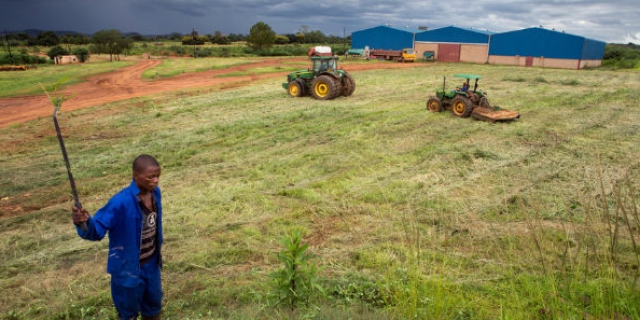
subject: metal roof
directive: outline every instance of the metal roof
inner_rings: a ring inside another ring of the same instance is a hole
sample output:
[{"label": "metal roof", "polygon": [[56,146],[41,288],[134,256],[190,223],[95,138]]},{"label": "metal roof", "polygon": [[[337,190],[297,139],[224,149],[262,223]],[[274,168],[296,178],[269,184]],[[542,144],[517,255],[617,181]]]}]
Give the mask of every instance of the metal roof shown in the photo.
[{"label": "metal roof", "polygon": [[461,28],[454,26],[447,27],[436,29],[426,31],[416,34],[416,41],[421,42],[453,43],[462,43],[485,44],[489,44],[489,37],[492,33],[488,30],[484,31],[482,30]]},{"label": "metal roof", "polygon": [[352,35],[352,43],[351,47],[355,49],[362,49],[367,46],[371,49],[400,50],[407,48],[413,48],[414,32],[395,28],[384,25],[353,32]]},{"label": "metal roof", "polygon": [[491,43],[489,51],[489,55],[508,56],[527,56],[551,58],[564,59],[583,59],[594,60],[603,58],[606,43],[558,31],[535,27],[526,29],[495,34],[491,36]]}]

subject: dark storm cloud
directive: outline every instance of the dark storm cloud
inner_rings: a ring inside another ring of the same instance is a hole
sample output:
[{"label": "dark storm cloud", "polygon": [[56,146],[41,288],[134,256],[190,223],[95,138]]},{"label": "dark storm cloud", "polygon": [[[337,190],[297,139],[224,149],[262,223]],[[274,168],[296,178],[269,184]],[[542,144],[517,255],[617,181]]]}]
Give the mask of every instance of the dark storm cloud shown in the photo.
[{"label": "dark storm cloud", "polygon": [[451,0],[447,1],[389,0],[327,0],[319,1],[285,0],[112,0],[105,1],[91,0],[0,0],[0,28],[11,30],[34,28],[50,30],[73,30],[89,32],[105,29],[118,29],[125,32],[134,31],[146,34],[160,34],[174,31],[188,33],[193,28],[202,33],[222,32],[247,34],[252,25],[260,21],[267,23],[278,33],[296,33],[304,24],[311,30],[319,30],[327,34],[338,35],[385,24],[402,29],[416,29],[420,26],[427,26],[432,29],[455,25],[461,27],[503,32],[536,26],[541,26],[610,42],[640,42],[640,7],[635,0],[542,0],[538,1],[522,0]]},{"label": "dark storm cloud", "polygon": [[164,12],[174,12],[188,16],[201,17],[208,15],[208,7],[199,1],[156,1],[152,2],[148,1],[136,1],[131,4],[133,10],[139,11],[138,10],[150,13],[157,13],[161,14]]}]

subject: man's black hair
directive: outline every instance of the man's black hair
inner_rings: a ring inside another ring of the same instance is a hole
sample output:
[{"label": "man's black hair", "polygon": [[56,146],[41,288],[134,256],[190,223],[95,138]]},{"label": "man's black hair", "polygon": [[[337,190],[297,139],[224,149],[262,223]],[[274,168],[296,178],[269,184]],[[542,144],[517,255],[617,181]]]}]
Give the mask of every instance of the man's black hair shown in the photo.
[{"label": "man's black hair", "polygon": [[159,163],[158,162],[155,158],[151,156],[146,154],[142,154],[135,158],[133,162],[132,169],[135,172],[140,172],[146,168],[149,167],[160,167]]}]

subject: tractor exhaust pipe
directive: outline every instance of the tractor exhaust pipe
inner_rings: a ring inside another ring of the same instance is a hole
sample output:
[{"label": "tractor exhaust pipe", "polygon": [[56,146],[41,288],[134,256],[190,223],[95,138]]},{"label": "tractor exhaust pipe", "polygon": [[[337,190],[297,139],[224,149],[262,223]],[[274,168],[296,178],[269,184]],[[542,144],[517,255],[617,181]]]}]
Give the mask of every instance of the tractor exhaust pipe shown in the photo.
[{"label": "tractor exhaust pipe", "polygon": [[[54,110],[53,117],[54,124],[60,146],[62,152],[66,167],[74,200],[75,205],[78,209],[82,209],[82,206],[79,200],[78,194],[72,173],[66,149],[61,132],[59,126],[57,118],[57,113],[61,106],[61,98],[57,98],[57,103]],[[87,230],[87,226],[86,222],[82,222],[80,226],[83,232]]]},{"label": "tractor exhaust pipe", "polygon": [[444,97],[446,86],[446,76],[443,76],[443,99]]}]

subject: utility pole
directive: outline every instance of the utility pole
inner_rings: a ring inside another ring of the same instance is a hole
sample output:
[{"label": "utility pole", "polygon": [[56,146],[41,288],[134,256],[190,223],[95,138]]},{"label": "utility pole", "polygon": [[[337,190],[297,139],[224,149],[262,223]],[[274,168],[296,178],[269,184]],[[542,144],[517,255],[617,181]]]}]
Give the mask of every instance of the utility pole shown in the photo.
[{"label": "utility pole", "polygon": [[8,39],[8,34],[5,28],[5,39],[7,43],[7,47],[8,51],[9,61],[12,63],[10,64],[14,64],[14,60],[11,52],[9,38]]},{"label": "utility pole", "polygon": [[192,32],[193,46],[194,58],[197,58],[196,44],[196,40],[197,36],[194,28],[192,28]]},{"label": "utility pole", "polygon": [[343,49],[346,53],[346,27],[343,27]]}]

